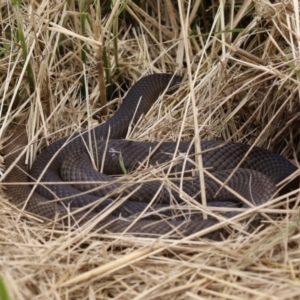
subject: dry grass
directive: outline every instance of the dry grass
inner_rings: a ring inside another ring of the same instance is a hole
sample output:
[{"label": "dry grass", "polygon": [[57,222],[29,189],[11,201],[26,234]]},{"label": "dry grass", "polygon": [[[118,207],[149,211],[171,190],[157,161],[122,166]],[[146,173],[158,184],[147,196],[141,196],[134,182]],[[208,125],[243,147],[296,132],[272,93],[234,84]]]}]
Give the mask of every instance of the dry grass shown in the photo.
[{"label": "dry grass", "polygon": [[[139,78],[149,73],[176,72],[185,75],[187,84],[183,85],[176,98],[158,102],[151,111],[130,134],[131,139],[148,140],[207,139],[219,138],[257,145],[271,150],[295,161],[300,158],[299,38],[300,34],[299,5],[297,0],[275,1],[227,1],[225,6],[216,1],[210,6],[211,1],[194,1],[190,8],[189,2],[165,0],[148,2],[139,6],[131,1],[115,1],[114,7],[103,9],[101,19],[97,13],[99,8],[90,1],[23,1],[22,6],[12,5],[10,1],[0,1],[0,27],[1,129],[2,137],[12,122],[27,122],[29,138],[41,127],[48,143],[80,128],[94,125],[97,121],[87,117],[99,113],[99,87],[108,84],[107,97],[115,99],[120,96]],[[158,240],[108,235],[100,236],[93,232],[60,230],[45,224],[23,212],[18,211],[4,196],[0,204],[0,299],[6,289],[11,299],[299,299],[300,254],[298,205],[299,195],[295,194],[275,199],[260,211],[267,212],[281,209],[282,218],[274,221],[264,229],[248,235],[236,235],[222,242],[213,242],[196,237],[179,240]],[[33,146],[30,150],[32,160],[45,142]],[[113,113],[119,101],[115,100],[108,104],[109,114]],[[293,200],[295,204],[285,209],[281,205]]]}]

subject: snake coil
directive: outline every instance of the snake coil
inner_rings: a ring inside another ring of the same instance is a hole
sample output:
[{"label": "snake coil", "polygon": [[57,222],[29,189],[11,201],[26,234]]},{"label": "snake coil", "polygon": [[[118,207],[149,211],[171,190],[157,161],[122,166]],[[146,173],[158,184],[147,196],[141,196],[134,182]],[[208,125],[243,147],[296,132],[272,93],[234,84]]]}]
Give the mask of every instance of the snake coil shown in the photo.
[{"label": "snake coil", "polygon": [[[161,236],[167,234],[176,237],[186,236],[220,223],[217,217],[210,216],[206,220],[197,215],[174,216],[169,201],[183,202],[181,194],[185,193],[194,200],[201,201],[200,193],[199,178],[192,176],[194,167],[192,160],[196,154],[190,142],[180,142],[177,149],[177,143],[168,142],[162,143],[123,141],[131,122],[135,123],[142,115],[146,113],[162,92],[177,86],[183,80],[180,76],[165,74],[157,74],[142,78],[129,91],[120,108],[111,119],[89,131],[85,131],[60,139],[44,149],[35,161],[30,172],[32,183],[39,183],[34,186],[18,184],[28,181],[27,169],[24,163],[24,156],[19,155],[28,143],[24,126],[14,127],[5,147],[7,168],[14,164],[4,181],[15,184],[7,185],[7,193],[17,206],[37,215],[53,220],[60,217],[70,223],[69,212],[73,212],[71,220],[74,226],[99,217],[99,212],[103,213],[110,208],[110,213],[99,220],[96,229],[103,232],[126,232],[140,236]],[[255,147],[249,152],[250,146],[236,143],[219,141],[203,141],[201,145],[204,166],[213,175],[214,179],[209,176],[205,176],[205,189],[208,201],[211,206],[246,207],[259,205],[269,200],[276,191],[275,185],[296,171],[296,167],[284,158],[263,149]],[[174,163],[171,172],[179,175],[170,179],[175,188],[170,189],[162,180],[150,180],[143,183],[133,183],[121,194],[130,197],[127,201],[121,202],[113,195],[115,190],[122,190],[122,185],[128,184],[109,176],[122,173],[119,159],[121,154],[126,169],[133,169],[146,160],[149,166],[153,166],[170,161],[182,153],[190,157],[187,162]],[[226,234],[225,228],[206,234],[208,238],[217,239]],[[93,167],[91,157],[102,164],[103,173],[97,172]],[[245,203],[226,188],[222,188],[218,181],[225,182],[227,187],[245,198]],[[230,211],[223,216],[230,217],[238,214]],[[288,189],[297,187],[299,181],[295,181]],[[181,184],[182,174],[188,178]],[[79,212],[75,210],[82,207],[87,208]],[[233,171],[239,164],[239,170]],[[136,218],[142,213],[142,217]]]}]

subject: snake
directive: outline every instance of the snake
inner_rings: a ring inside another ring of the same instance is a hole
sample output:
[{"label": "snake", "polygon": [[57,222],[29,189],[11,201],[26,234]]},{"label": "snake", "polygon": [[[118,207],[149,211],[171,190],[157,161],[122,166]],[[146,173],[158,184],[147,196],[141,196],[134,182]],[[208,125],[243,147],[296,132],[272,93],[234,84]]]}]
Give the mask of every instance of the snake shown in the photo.
[{"label": "snake", "polygon": [[[6,171],[3,182],[7,183],[6,192],[13,203],[18,207],[47,220],[59,220],[77,227],[90,222],[99,233],[111,233],[128,234],[136,236],[157,237],[167,236],[176,238],[204,232],[204,236],[213,239],[220,239],[229,234],[228,226],[222,226],[224,219],[240,215],[234,208],[247,208],[256,207],[269,201],[277,192],[276,185],[297,171],[297,167],[288,160],[276,154],[264,149],[245,144],[215,140],[200,141],[201,152],[197,153],[194,141],[159,142],[125,140],[128,129],[147,113],[157,99],[165,92],[169,94],[174,92],[182,82],[182,76],[171,74],[152,74],[138,80],[129,90],[120,107],[111,118],[89,130],[83,130],[57,140],[42,150],[33,163],[29,172],[25,163],[25,148],[29,143],[24,125],[18,125],[11,128],[4,148]],[[212,213],[202,204],[203,190],[209,207],[216,208],[230,208],[224,213]],[[283,193],[299,187],[299,179],[297,178],[284,187]],[[135,169],[142,170],[144,178],[124,173]],[[204,169],[202,180],[197,163],[200,155]],[[161,173],[154,173],[158,168]]]}]

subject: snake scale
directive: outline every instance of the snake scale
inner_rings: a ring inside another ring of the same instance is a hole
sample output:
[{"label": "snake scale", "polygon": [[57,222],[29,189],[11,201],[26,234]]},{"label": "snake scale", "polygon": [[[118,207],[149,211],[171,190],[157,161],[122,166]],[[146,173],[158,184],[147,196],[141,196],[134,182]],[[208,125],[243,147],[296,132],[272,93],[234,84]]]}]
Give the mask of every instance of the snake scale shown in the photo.
[{"label": "snake scale", "polygon": [[[183,203],[182,194],[186,194],[192,201],[201,203],[199,179],[195,170],[195,148],[192,142],[137,142],[124,140],[130,125],[136,123],[141,116],[146,114],[158,97],[166,90],[172,91],[183,81],[180,76],[168,74],[157,74],[147,76],[136,82],[126,95],[120,108],[109,120],[88,131],[83,131],[61,139],[53,143],[42,151],[35,160],[28,176],[22,149],[28,144],[26,132],[23,126],[18,125],[12,129],[5,146],[5,163],[7,167],[13,166],[7,173],[4,181],[8,183],[6,191],[14,204],[32,213],[52,220],[60,218],[69,224],[80,225],[88,221],[95,220],[95,227],[99,232],[128,233],[139,236],[159,236],[168,235],[178,237],[186,236],[219,223],[217,216],[209,216],[205,220],[200,213],[192,214],[184,209],[174,216],[175,203]],[[213,140],[201,142],[203,165],[215,177],[205,176],[205,193],[210,206],[241,207],[257,206],[269,200],[276,192],[275,185],[297,170],[292,163],[280,156],[255,146],[249,152],[249,145]],[[150,169],[172,160],[172,167],[164,170],[172,174],[169,184],[165,184],[163,178],[149,179],[139,182],[131,176],[128,183],[125,178],[114,178],[111,174],[122,174],[124,168],[131,170],[141,165],[147,165]],[[220,229],[205,235],[213,239],[219,239],[221,235],[226,235],[226,229]],[[300,183],[296,180],[285,189],[297,188]],[[229,212],[222,215],[226,217],[236,216],[237,212]],[[242,196],[246,201],[241,201],[230,189]],[[222,188],[218,180],[226,183],[227,188]],[[120,196],[127,196],[127,201],[120,201]],[[102,171],[101,173],[94,169],[96,164]],[[175,159],[183,155],[189,159]],[[120,157],[125,165],[122,169]],[[100,213],[102,217],[98,222]]]}]

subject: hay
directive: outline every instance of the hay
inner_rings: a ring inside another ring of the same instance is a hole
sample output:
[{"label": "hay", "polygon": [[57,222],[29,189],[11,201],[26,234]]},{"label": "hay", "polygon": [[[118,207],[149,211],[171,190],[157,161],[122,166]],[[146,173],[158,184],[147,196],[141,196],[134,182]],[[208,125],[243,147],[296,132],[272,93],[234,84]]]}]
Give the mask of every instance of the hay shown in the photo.
[{"label": "hay", "polygon": [[[89,116],[99,114],[99,87],[108,84],[106,97],[115,99],[107,104],[108,114],[112,114],[120,103],[119,99],[137,79],[148,74],[168,71],[181,73],[186,79],[176,96],[158,101],[147,115],[129,134],[129,138],[136,140],[190,140],[196,135],[196,139],[217,139],[232,140],[264,147],[295,161],[300,158],[299,127],[299,46],[300,26],[298,1],[255,1],[227,2],[193,1],[193,4],[166,0],[136,4],[130,1],[116,1],[112,8],[109,1],[103,3],[101,18],[98,6],[89,1],[23,1],[21,7],[5,0],[0,2],[1,16],[0,22],[1,136],[13,121],[27,121],[29,139],[33,140],[36,130],[41,128],[44,139],[30,148],[29,165],[43,145],[83,127],[93,126],[98,122]],[[227,240],[217,242],[201,239],[201,234],[179,240],[126,237],[121,235],[100,235],[84,227],[74,231],[58,228],[24,212],[18,210],[3,196],[0,205],[0,299],[6,289],[10,299],[299,299],[299,225],[298,206],[299,196],[296,192],[284,197],[278,197],[258,210],[265,215],[278,213],[282,216],[276,219],[266,218],[267,227],[252,233],[234,234]]]}]

